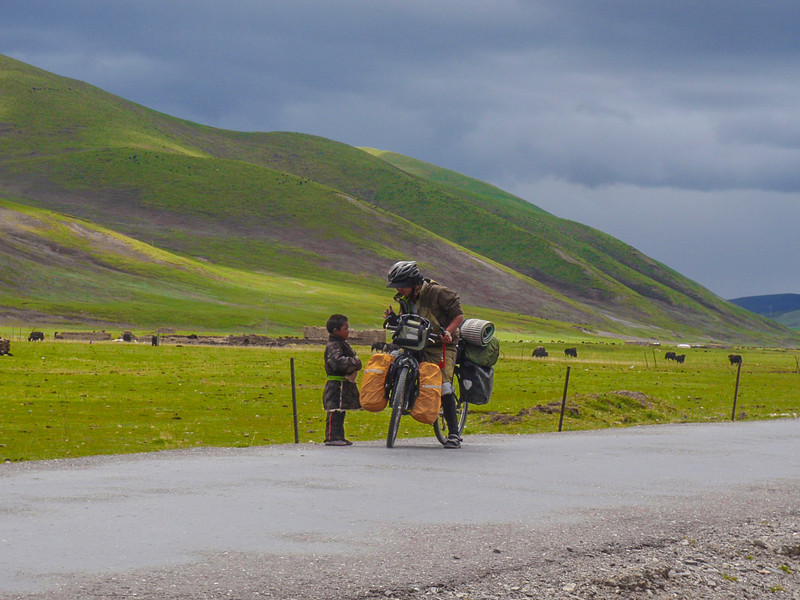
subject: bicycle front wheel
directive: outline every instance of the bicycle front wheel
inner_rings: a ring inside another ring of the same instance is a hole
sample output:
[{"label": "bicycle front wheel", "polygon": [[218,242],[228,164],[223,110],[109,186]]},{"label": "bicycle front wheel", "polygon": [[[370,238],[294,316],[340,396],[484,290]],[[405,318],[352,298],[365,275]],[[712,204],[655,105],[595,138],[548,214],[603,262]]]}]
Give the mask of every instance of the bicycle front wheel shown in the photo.
[{"label": "bicycle front wheel", "polygon": [[407,394],[409,371],[408,367],[403,367],[396,376],[392,392],[392,410],[386,442],[387,448],[392,448],[396,440],[399,428],[400,420],[406,405],[405,398]]}]

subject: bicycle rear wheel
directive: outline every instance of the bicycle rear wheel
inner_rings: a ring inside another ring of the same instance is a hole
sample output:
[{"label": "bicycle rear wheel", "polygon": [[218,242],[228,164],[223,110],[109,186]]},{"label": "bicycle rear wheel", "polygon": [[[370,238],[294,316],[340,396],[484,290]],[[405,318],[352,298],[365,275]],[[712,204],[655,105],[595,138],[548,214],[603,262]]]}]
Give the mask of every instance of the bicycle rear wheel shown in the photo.
[{"label": "bicycle rear wheel", "polygon": [[[468,412],[469,412],[468,403],[460,400],[458,377],[456,375],[453,379],[454,394],[456,398],[456,404],[458,420],[458,435],[461,436],[465,428]],[[445,444],[449,433],[443,411],[441,409],[438,419],[434,422],[433,426],[435,434],[441,444]]]},{"label": "bicycle rear wheel", "polygon": [[392,448],[396,440],[399,428],[400,420],[406,405],[405,398],[407,394],[409,371],[408,367],[404,367],[398,372],[393,386],[391,402],[392,404],[392,409],[386,443],[387,448]]}]

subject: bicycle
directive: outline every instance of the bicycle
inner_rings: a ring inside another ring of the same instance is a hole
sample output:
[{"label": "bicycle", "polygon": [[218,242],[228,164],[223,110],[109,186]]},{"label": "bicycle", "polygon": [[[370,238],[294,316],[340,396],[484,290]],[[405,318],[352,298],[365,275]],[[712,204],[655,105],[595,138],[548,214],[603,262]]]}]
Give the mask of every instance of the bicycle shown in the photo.
[{"label": "bicycle", "polygon": [[[401,417],[405,414],[409,414],[419,394],[419,376],[420,362],[425,362],[423,352],[426,344],[438,342],[440,335],[433,333],[430,321],[415,314],[398,315],[397,325],[385,325],[386,329],[393,331],[392,341],[399,349],[387,375],[385,386],[390,405],[392,409],[386,443],[388,448],[392,448],[396,441]],[[433,426],[437,438],[443,445],[447,438],[445,434],[446,428],[442,408]],[[468,412],[467,402],[462,403],[457,401],[459,416],[459,436],[463,432]]]}]

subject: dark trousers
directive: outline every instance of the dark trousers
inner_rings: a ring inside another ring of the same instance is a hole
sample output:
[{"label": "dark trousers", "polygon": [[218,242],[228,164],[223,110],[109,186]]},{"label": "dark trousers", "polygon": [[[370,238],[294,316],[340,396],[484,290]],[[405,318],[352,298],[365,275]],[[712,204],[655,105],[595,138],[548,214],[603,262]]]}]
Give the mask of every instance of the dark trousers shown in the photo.
[{"label": "dark trousers", "polygon": [[345,438],[344,423],[346,412],[343,410],[332,410],[327,412],[325,436],[325,441],[344,440]]}]

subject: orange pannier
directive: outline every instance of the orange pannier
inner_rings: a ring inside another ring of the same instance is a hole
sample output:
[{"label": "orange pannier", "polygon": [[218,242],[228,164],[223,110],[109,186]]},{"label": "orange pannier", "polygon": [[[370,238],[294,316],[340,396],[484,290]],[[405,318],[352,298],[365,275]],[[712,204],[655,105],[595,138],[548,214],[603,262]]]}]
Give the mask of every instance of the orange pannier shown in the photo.
[{"label": "orange pannier", "polygon": [[371,356],[366,366],[363,371],[360,392],[360,402],[363,409],[372,412],[379,412],[385,409],[388,403],[388,399],[385,390],[385,384],[388,371],[394,357],[389,354],[383,353],[378,353]]},{"label": "orange pannier", "polygon": [[442,383],[442,376],[441,369],[435,363],[425,362],[419,363],[419,394],[413,406],[410,415],[416,420],[425,424],[433,424],[439,416],[441,405]]}]

